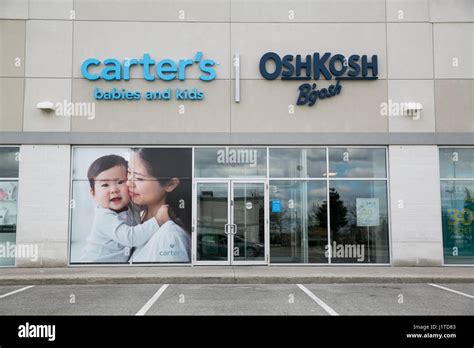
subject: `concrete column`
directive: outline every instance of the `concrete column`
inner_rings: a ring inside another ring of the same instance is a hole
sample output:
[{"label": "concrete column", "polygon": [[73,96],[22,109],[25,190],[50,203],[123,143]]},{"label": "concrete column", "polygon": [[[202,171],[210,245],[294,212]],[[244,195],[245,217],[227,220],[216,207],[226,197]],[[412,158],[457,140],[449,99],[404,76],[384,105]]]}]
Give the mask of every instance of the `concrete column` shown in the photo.
[{"label": "concrete column", "polygon": [[70,171],[70,146],[64,145],[22,145],[20,151],[18,214],[17,245],[33,245],[38,251],[37,259],[17,259],[17,267],[29,267],[62,266],[67,265],[69,205]]},{"label": "concrete column", "polygon": [[440,186],[439,161],[438,146],[389,146],[390,191],[391,209],[392,264],[396,266],[441,266],[443,261],[442,248],[442,232]]}]

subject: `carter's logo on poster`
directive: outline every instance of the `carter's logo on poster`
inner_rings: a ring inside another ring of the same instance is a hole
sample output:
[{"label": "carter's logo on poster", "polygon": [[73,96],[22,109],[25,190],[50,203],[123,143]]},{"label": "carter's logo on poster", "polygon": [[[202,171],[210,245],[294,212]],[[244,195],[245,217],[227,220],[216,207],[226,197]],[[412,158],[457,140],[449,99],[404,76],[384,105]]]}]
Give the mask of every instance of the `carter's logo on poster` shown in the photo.
[{"label": "carter's logo on poster", "polygon": [[331,80],[335,79],[336,83],[319,89],[316,83],[305,82],[298,87],[298,97],[295,104],[313,106],[318,100],[321,100],[339,95],[343,87],[340,81],[347,80],[357,81],[366,80],[374,80],[378,79],[378,66],[377,55],[372,55],[369,60],[368,55],[352,55],[348,57],[341,54],[332,55],[331,53],[327,52],[323,54],[316,52],[303,58],[299,54],[295,56],[290,54],[280,57],[276,52],[267,52],[260,58],[259,69],[262,76],[268,80],[276,80],[279,76],[281,80],[298,81],[309,81],[312,79],[317,81],[323,78],[327,80]]}]

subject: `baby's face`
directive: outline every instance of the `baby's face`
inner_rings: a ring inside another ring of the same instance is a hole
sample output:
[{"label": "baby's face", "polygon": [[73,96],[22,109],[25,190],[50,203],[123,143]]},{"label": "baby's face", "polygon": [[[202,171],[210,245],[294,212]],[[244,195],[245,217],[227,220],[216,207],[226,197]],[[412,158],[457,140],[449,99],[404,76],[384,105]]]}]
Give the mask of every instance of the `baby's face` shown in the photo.
[{"label": "baby's face", "polygon": [[93,197],[102,208],[110,209],[116,211],[120,211],[128,205],[130,201],[128,190],[126,183],[127,179],[127,171],[125,167],[121,166],[117,166],[102,172],[95,178],[94,189],[92,193]]}]

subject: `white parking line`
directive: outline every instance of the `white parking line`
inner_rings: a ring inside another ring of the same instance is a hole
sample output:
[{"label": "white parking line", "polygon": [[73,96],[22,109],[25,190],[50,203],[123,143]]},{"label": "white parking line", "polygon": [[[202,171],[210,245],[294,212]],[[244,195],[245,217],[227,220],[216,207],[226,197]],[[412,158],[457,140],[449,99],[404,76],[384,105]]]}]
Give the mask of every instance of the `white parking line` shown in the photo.
[{"label": "white parking line", "polygon": [[14,294],[28,289],[34,287],[34,285],[30,286],[27,286],[23,288],[13,291],[3,295],[0,295],[0,299]]},{"label": "white parking line", "polygon": [[170,284],[165,284],[160,287],[160,288],[150,299],[136,314],[136,316],[142,316],[146,314],[146,313],[157,300],[163,293],[167,288],[169,285]]},{"label": "white parking line", "polygon": [[329,314],[335,316],[337,316],[340,315],[329,306],[315,295],[308,289],[301,284],[295,284],[303,291],[320,306]]},{"label": "white parking line", "polygon": [[428,283],[428,285],[443,289],[447,291],[448,291],[464,296],[472,299],[474,296],[455,290],[449,288],[434,284],[430,283]]}]

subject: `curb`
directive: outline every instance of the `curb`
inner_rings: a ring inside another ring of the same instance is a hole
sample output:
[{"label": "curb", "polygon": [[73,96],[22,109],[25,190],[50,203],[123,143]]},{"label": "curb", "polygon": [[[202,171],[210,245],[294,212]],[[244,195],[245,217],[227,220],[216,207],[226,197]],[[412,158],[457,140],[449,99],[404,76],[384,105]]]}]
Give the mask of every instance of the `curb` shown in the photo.
[{"label": "curb", "polygon": [[0,285],[89,285],[112,284],[301,284],[327,284],[368,283],[379,283],[377,284],[392,283],[406,284],[415,283],[474,283],[474,277],[331,277],[264,277],[234,277],[143,277],[105,277],[101,276],[93,277],[53,277],[0,278]]}]

